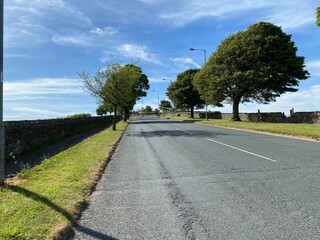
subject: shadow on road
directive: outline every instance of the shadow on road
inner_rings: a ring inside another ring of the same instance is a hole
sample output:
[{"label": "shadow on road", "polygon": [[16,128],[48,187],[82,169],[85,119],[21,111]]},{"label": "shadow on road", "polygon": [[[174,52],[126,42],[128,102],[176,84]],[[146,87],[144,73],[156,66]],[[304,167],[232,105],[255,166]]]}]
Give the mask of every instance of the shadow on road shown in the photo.
[{"label": "shadow on road", "polygon": [[214,133],[206,131],[198,130],[188,130],[184,131],[180,130],[154,130],[156,131],[140,132],[127,132],[126,136],[130,137],[147,138],[167,137],[198,137],[196,138],[210,137],[212,138],[223,135],[227,135],[229,134],[221,133]]},{"label": "shadow on road", "polygon": [[[109,236],[104,234],[91,229],[87,228],[83,226],[78,226],[76,230],[80,232],[96,239],[107,240],[118,240],[115,238],[113,238]],[[73,238],[76,239],[78,238]]]},{"label": "shadow on road", "polygon": [[131,121],[130,124],[156,124],[167,123],[165,124],[170,123],[184,123],[183,121],[169,120],[148,119],[139,119],[139,121],[134,121],[136,120]]}]

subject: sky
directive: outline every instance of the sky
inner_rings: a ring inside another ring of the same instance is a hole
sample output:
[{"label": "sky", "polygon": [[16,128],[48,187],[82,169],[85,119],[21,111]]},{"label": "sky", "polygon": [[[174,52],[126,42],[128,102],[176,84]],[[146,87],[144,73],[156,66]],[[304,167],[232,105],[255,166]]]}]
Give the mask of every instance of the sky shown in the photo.
[{"label": "sky", "polygon": [[[256,103],[240,104],[240,112],[279,112],[287,113],[293,108],[297,111],[320,111],[320,28],[315,25],[315,10],[320,4],[319,0],[162,0],[4,0],[4,121],[47,119],[62,117],[82,113],[96,114],[97,100],[85,92],[79,73],[84,72],[94,76],[98,69],[105,67],[107,63],[114,62],[123,64],[134,63],[142,68],[151,83],[146,97],[138,101],[134,108],[135,111],[148,105],[157,109],[158,100],[168,99],[165,93],[171,81],[175,81],[178,74],[190,68],[200,68],[204,63],[204,51],[189,51],[190,48],[206,50],[207,60],[212,55],[222,41],[232,34],[245,29],[252,24],[262,21],[270,22],[281,27],[284,32],[291,35],[298,49],[298,55],[305,57],[306,68],[310,73],[310,78],[300,82],[299,91],[295,93],[287,93],[278,98],[276,102],[266,105],[260,105]],[[212,111],[231,112],[233,108],[228,104],[221,108],[209,106],[208,110]]]}]

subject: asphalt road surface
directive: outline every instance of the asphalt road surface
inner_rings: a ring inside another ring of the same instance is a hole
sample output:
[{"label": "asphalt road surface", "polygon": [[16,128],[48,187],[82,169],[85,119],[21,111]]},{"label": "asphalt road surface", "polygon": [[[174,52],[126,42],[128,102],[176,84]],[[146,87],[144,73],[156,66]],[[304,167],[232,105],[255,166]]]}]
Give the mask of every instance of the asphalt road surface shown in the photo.
[{"label": "asphalt road surface", "polygon": [[141,118],[133,120],[129,125],[105,173],[92,197],[92,203],[80,220],[74,239],[201,239],[320,239],[320,143],[201,125],[170,120]]}]

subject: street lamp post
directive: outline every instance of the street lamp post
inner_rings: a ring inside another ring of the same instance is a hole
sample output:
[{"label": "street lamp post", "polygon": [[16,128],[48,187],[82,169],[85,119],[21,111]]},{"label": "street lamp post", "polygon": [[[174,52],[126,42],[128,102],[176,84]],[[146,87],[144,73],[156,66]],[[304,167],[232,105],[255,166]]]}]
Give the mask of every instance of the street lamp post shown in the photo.
[{"label": "street lamp post", "polygon": [[0,25],[1,23],[0,30],[0,186],[4,184],[4,180],[5,176],[4,172],[5,158],[5,141],[4,137],[5,137],[4,131],[3,114],[3,23],[4,25],[3,18],[3,7],[4,3],[3,0],[0,0]]},{"label": "street lamp post", "polygon": [[[199,49],[191,48],[188,50],[193,51],[203,51],[204,53],[204,64],[206,64],[206,50],[204,49]],[[208,121],[208,115],[207,108],[207,104],[205,103],[206,118],[206,121]]]}]

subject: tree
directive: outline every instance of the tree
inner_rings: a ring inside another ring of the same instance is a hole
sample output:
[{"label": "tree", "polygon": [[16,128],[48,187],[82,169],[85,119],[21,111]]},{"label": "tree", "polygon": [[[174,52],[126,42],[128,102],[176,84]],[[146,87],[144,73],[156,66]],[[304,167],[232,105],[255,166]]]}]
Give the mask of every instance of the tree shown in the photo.
[{"label": "tree", "polygon": [[145,112],[148,113],[152,112],[152,107],[147,105],[145,108]]},{"label": "tree", "polygon": [[127,101],[123,106],[125,114],[125,121],[129,118],[129,114],[130,110],[132,110],[137,100],[139,100],[147,95],[147,90],[150,88],[149,81],[146,75],[142,73],[142,72],[141,68],[131,64],[126,64],[122,70],[123,74],[129,78],[134,78],[133,83],[131,87],[131,96],[128,96]]},{"label": "tree", "polygon": [[[145,90],[148,86],[148,80],[146,75],[142,74],[141,68],[138,67],[131,64],[123,66],[117,63],[112,63],[107,65],[106,69],[99,69],[94,77],[90,77],[89,74],[83,72],[79,74],[83,81],[86,91],[96,98],[101,102],[107,103],[112,105],[114,114],[113,125],[113,130],[116,130],[117,114],[117,110],[119,106],[126,111],[128,109],[134,105],[139,96],[145,94]],[[145,82],[147,82],[147,87],[145,83]],[[125,117],[127,116],[125,113]]]},{"label": "tree", "polygon": [[316,10],[316,22],[317,26],[320,26],[320,8],[319,6]]},{"label": "tree", "polygon": [[[114,112],[113,125],[113,130],[116,130],[117,114],[117,107],[119,104],[120,100],[114,97],[114,95],[121,95],[121,89],[124,87],[117,87],[120,83],[116,84],[117,80],[116,75],[122,67],[119,63],[109,63],[105,69],[99,69],[94,77],[90,77],[88,73],[83,72],[79,74],[82,79],[86,91],[94,97],[100,102],[106,102],[112,104]],[[115,94],[111,94],[108,90],[109,87],[116,89]]]},{"label": "tree", "polygon": [[159,105],[160,110],[164,111],[165,112],[170,109],[172,108],[171,102],[167,100],[161,100],[160,103],[160,107]]},{"label": "tree", "polygon": [[307,79],[309,74],[304,68],[304,57],[296,56],[297,50],[295,44],[291,39],[291,35],[287,35],[278,27],[270,23],[262,22],[252,25],[246,30],[232,35],[223,41],[219,46],[216,52],[212,55],[207,63],[199,72],[195,77],[194,84],[207,103],[220,106],[224,100],[233,104],[233,121],[240,121],[239,112],[239,103],[255,101],[259,103],[267,104],[273,101],[282,94],[286,92],[296,92],[299,85],[299,80]]},{"label": "tree", "polygon": [[102,102],[98,107],[96,110],[97,115],[102,116],[102,115],[106,115],[109,111],[110,114],[110,116],[113,111],[113,106],[110,104],[106,102]]},{"label": "tree", "polygon": [[176,81],[171,83],[168,88],[166,94],[172,102],[174,104],[175,108],[185,108],[190,109],[191,114],[191,118],[194,118],[194,109],[195,107],[199,108],[203,108],[203,106],[205,102],[200,98],[200,94],[199,93],[196,89],[193,84],[193,80],[196,73],[199,72],[199,69],[189,69],[179,74]]}]

